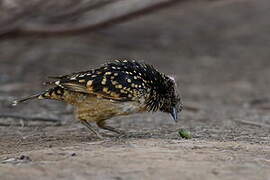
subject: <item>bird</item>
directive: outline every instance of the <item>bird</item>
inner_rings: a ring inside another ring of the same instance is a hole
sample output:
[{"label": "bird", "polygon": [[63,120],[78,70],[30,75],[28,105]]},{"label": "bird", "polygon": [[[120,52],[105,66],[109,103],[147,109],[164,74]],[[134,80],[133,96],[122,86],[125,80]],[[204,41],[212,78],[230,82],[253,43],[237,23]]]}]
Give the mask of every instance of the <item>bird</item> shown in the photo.
[{"label": "bird", "polygon": [[123,116],[135,113],[146,112],[154,112],[159,111],[170,114],[175,121],[177,121],[178,117],[183,108],[183,103],[174,78],[158,71],[152,65],[134,60],[113,60],[101,65],[97,68],[90,69],[90,70],[73,73],[67,75],[55,76],[51,76],[52,80],[44,83],[48,86],[53,86],[46,90],[31,96],[13,101],[13,105],[15,106],[23,102],[33,99],[46,99],[62,101],[66,103],[74,106],[75,117],[93,133],[98,137],[102,138],[101,134],[93,128],[92,124],[96,123],[97,127],[120,134],[124,132],[107,125],[105,120],[118,116]]}]

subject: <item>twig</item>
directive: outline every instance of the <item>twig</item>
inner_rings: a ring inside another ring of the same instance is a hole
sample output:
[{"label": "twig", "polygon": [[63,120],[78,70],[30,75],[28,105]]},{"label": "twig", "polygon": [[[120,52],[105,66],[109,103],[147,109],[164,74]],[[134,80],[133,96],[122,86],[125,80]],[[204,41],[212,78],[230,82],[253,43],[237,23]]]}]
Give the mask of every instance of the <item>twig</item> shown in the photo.
[{"label": "twig", "polygon": [[[119,0],[112,3],[106,3],[102,6],[97,8],[80,15],[79,22],[59,23],[52,24],[48,23],[50,19],[42,18],[46,21],[38,21],[38,22],[34,19],[30,19],[26,22],[20,27],[15,30],[7,33],[12,33],[18,35],[34,35],[38,34],[47,35],[59,35],[72,34],[92,31],[96,30],[134,18],[169,6],[181,2],[187,2],[187,0],[133,0]],[[77,13],[73,11],[72,14]]]},{"label": "twig", "polygon": [[267,124],[254,122],[245,120],[235,120],[238,122],[244,124],[256,126],[261,127],[270,128],[270,125]]},{"label": "twig", "polygon": [[[132,19],[176,4],[177,3],[187,3],[194,0],[99,0],[95,1],[91,0],[81,1],[76,1],[77,5],[73,2],[73,6],[59,8],[56,10],[50,10],[46,4],[52,3],[55,1],[41,1],[36,2],[37,8],[31,8],[31,14],[27,16],[27,21],[23,21],[23,23],[12,25],[12,21],[9,26],[7,25],[8,28],[0,29],[0,35],[13,35],[9,37],[40,35],[66,35],[75,34],[94,31]],[[235,2],[235,0],[218,0],[214,1],[210,0],[204,0],[201,2],[209,2],[209,4],[216,5]],[[237,0],[237,2],[244,2],[249,0]],[[20,18],[20,15],[14,18]]]}]

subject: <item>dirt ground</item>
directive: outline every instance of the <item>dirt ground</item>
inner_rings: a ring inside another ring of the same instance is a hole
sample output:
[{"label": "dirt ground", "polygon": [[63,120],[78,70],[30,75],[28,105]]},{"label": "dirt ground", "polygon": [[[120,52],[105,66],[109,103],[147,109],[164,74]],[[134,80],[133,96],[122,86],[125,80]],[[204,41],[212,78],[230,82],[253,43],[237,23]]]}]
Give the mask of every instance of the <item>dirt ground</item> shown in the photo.
[{"label": "dirt ground", "polygon": [[[234,179],[266,180],[270,178],[270,56],[269,49],[270,43],[269,28],[270,4],[269,0],[253,1],[244,0],[210,4],[195,2],[172,7],[104,30],[89,34],[59,37],[25,37],[9,38],[1,37],[0,44],[0,180],[19,180],[76,179],[80,180],[97,179],[184,179],[198,179],[202,180],[219,179],[225,180]],[[147,113],[115,118],[110,121],[111,125],[128,132],[129,136],[119,137],[103,131],[104,140],[99,140],[92,135],[74,119],[71,107],[59,102],[51,101],[33,101],[12,108],[9,103],[16,98],[32,94],[46,87],[41,85],[48,75],[63,74],[88,69],[115,58],[125,58],[143,60],[155,66],[161,71],[176,77],[186,107],[178,123],[174,123],[166,113]],[[179,129],[188,129],[192,133],[193,139],[182,139],[177,133]]]}]

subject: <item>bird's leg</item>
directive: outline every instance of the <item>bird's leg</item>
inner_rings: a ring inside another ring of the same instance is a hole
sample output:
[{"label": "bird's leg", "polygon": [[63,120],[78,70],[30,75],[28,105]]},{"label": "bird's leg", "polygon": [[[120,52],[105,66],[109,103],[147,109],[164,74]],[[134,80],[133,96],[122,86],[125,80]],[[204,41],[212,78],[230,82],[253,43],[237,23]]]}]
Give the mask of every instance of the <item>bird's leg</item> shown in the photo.
[{"label": "bird's leg", "polygon": [[103,119],[102,121],[98,121],[97,124],[98,127],[106,130],[111,131],[118,134],[122,134],[120,135],[126,134],[124,132],[116,129],[112,127],[106,125],[106,123]]},{"label": "bird's leg", "polygon": [[88,128],[91,132],[95,134],[98,138],[103,139],[102,135],[94,129],[91,125],[91,123],[90,125],[87,121],[83,120],[80,120],[80,122]]}]

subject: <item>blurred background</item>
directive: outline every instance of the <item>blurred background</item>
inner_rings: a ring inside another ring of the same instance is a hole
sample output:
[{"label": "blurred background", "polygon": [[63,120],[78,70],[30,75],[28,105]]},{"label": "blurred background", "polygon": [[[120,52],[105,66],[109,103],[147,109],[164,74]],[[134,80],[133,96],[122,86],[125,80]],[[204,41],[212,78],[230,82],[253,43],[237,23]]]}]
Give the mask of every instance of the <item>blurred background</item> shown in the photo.
[{"label": "blurred background", "polygon": [[[60,75],[94,68],[107,61],[119,58],[141,60],[153,65],[161,71],[176,77],[186,108],[182,115],[182,119],[178,124],[174,124],[167,115],[159,113],[152,115],[146,114],[127,117],[125,121],[115,119],[114,125],[124,129],[130,127],[138,130],[145,128],[154,133],[156,129],[166,132],[164,136],[175,136],[170,134],[172,130],[182,127],[190,129],[196,138],[228,139],[269,143],[270,119],[270,97],[269,93],[270,85],[270,25],[269,21],[270,11],[270,0],[222,0],[186,1],[182,0],[174,1],[165,0],[149,1],[138,0],[122,1],[118,0],[108,1],[82,0],[78,1],[64,0],[60,2],[56,1],[30,1],[2,0],[0,6],[0,120],[3,134],[28,134],[27,125],[44,125],[46,133],[60,121],[62,125],[68,125],[76,122],[71,113],[72,108],[59,102],[39,101],[24,104],[14,108],[10,107],[10,101],[23,96],[30,95],[46,88],[41,84],[51,75]],[[46,123],[38,118],[49,119]]]}]

